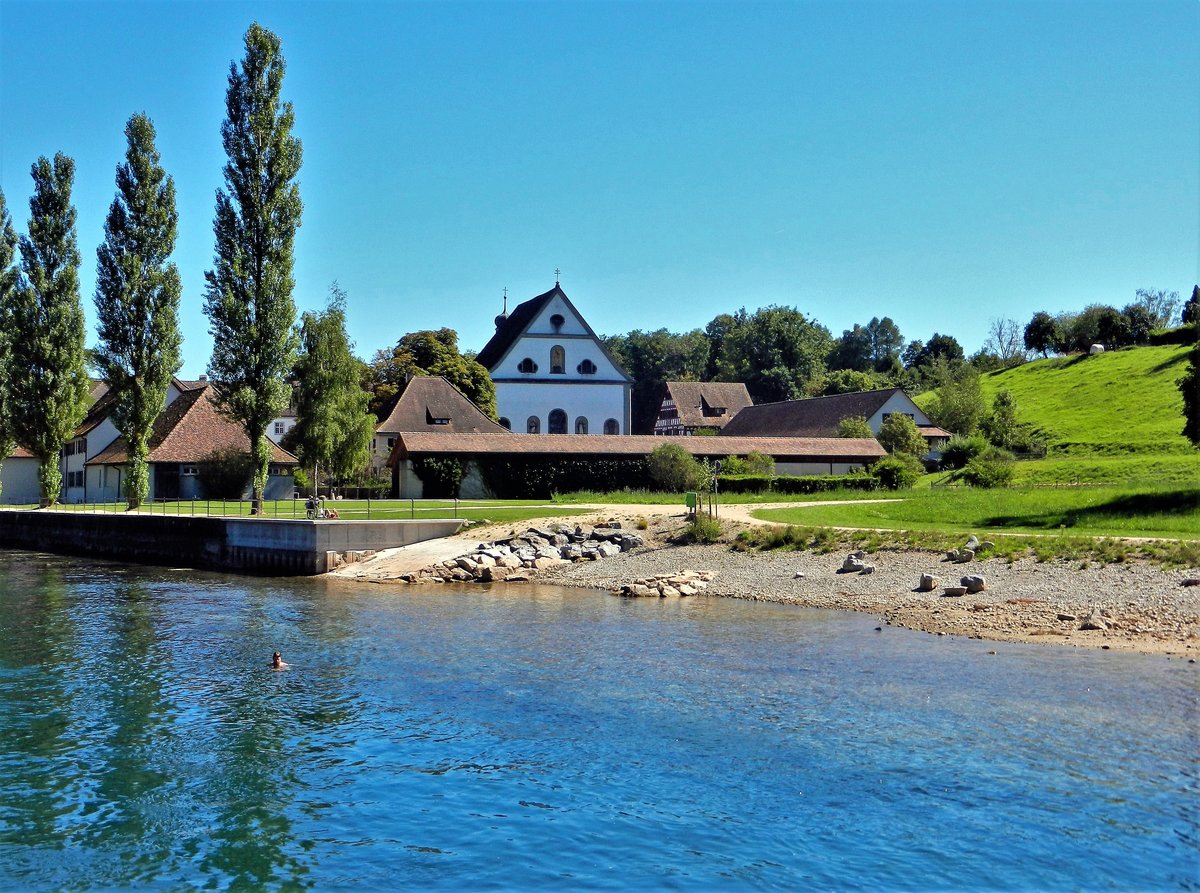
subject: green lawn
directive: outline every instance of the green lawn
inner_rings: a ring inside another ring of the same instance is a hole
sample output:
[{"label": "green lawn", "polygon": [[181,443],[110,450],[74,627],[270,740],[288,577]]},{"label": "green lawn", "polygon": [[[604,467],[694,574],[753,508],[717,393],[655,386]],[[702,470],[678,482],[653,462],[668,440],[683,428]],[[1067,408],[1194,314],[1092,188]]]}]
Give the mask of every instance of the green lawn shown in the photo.
[{"label": "green lawn", "polygon": [[1200,540],[1200,487],[1142,487],[1090,486],[1078,487],[979,490],[964,488],[908,491],[887,502],[772,509],[755,512],[755,517],[785,524],[919,530],[987,534],[1014,533],[1054,533],[1103,537],[1160,537]]},{"label": "green lawn", "polygon": [[[530,520],[545,517],[584,514],[586,510],[555,505],[543,500],[447,500],[388,500],[344,500],[326,503],[326,507],[335,509],[341,518],[349,520],[391,520],[461,518],[470,521],[488,520],[497,522]],[[142,507],[140,514],[249,516],[250,502],[196,500],[147,504]],[[305,505],[303,499],[270,501],[265,503],[265,516],[272,518],[305,518]],[[125,513],[124,503],[88,504],[57,505],[59,510]],[[11,506],[17,508],[33,509],[35,506]]]}]

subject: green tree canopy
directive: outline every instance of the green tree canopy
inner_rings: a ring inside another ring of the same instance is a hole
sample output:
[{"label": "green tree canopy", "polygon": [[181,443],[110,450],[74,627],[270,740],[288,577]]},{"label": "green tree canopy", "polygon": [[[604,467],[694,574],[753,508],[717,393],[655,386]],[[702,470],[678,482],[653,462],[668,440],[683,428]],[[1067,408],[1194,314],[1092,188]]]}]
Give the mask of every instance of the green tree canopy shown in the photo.
[{"label": "green tree canopy", "polygon": [[475,360],[473,355],[459,352],[457,333],[448,327],[437,330],[423,330],[404,335],[393,348],[376,351],[365,374],[364,384],[371,393],[370,410],[379,414],[397,393],[401,392],[408,377],[423,375],[439,375],[444,377],[493,420],[497,418],[495,386],[487,370]]},{"label": "green tree canopy", "polygon": [[240,66],[231,62],[226,95],[226,118],[220,131],[228,160],[224,168],[225,187],[218,191],[214,224],[216,247],[213,270],[206,272],[205,308],[214,344],[208,371],[222,412],[245,429],[255,462],[253,485],[256,510],[260,508],[268,473],[271,446],[265,435],[266,426],[288,405],[289,391],[283,377],[292,369],[296,347],[293,265],[294,238],[301,221],[302,205],[296,180],[302,161],[302,145],[291,133],[294,122],[293,105],[280,99],[285,68],[279,37],[256,23],[245,33],[245,55]]},{"label": "green tree canopy", "polygon": [[12,430],[10,406],[12,385],[11,342],[14,331],[13,310],[19,278],[19,273],[16,263],[17,236],[8,211],[3,191],[0,189],[0,469],[11,452],[15,443]]},{"label": "green tree canopy", "polygon": [[1182,433],[1191,441],[1194,446],[1200,447],[1200,330],[1193,337],[1193,345],[1188,354],[1186,373],[1179,383],[1179,388],[1183,396],[1185,425]]},{"label": "green tree canopy", "polygon": [[868,438],[873,439],[875,435],[866,418],[861,416],[850,416],[840,420],[837,429],[837,437],[842,438]]},{"label": "green tree canopy", "polygon": [[610,336],[603,339],[606,346],[617,358],[625,370],[634,380],[631,390],[632,433],[653,433],[654,425],[661,403],[665,382],[675,380],[701,380],[707,369],[710,341],[700,329],[678,334],[664,328],[650,332],[635,330],[623,335]]},{"label": "green tree canopy", "polygon": [[925,439],[920,433],[914,421],[902,413],[891,413],[883,422],[879,433],[876,438],[882,447],[892,454],[906,454],[914,456],[922,456],[928,449]]},{"label": "green tree canopy", "polygon": [[60,451],[86,413],[90,387],[85,367],[84,318],[79,295],[78,268],[80,261],[75,230],[76,212],[70,201],[75,163],[60,152],[51,161],[42,156],[32,167],[34,192],[30,200],[29,235],[20,237],[21,274],[11,312],[11,373],[10,412],[15,440],[38,459],[40,496],[43,507],[57,501],[61,488]]},{"label": "green tree canopy", "polygon": [[1185,305],[1181,317],[1182,324],[1200,325],[1200,285],[1196,285],[1191,296]]},{"label": "green tree canopy", "polygon": [[370,460],[370,441],[375,429],[375,418],[368,410],[370,396],[360,385],[363,364],[354,355],[345,328],[345,294],[335,282],[331,287],[328,305],[322,313],[303,313],[300,335],[301,348],[294,374],[297,384],[297,423],[288,434],[287,444],[294,448],[306,469],[317,466],[336,478],[347,478],[361,471]]},{"label": "green tree canopy", "polygon": [[836,342],[829,356],[828,365],[833,369],[866,372],[874,367],[874,362],[871,333],[863,326],[855,324],[852,329],[843,331],[842,335]]},{"label": "green tree canopy", "polygon": [[809,383],[825,371],[825,359],[834,345],[829,331],[794,308],[771,305],[757,310],[753,315],[746,315],[744,309],[734,317],[732,326],[722,334],[719,354],[715,366],[718,380],[744,383],[756,403],[795,399],[803,396]]},{"label": "green tree canopy", "polygon": [[1057,320],[1045,311],[1038,311],[1024,329],[1023,338],[1024,344],[1027,349],[1040,352],[1045,359],[1050,351],[1056,350],[1063,336]]},{"label": "green tree canopy", "polygon": [[966,435],[973,433],[978,429],[984,409],[979,373],[969,364],[950,365],[944,361],[937,361],[932,370],[933,380],[937,386],[934,402],[928,407],[927,414],[935,424],[955,434]]},{"label": "green tree canopy", "polygon": [[128,468],[124,479],[128,508],[140,506],[148,491],[148,440],[154,420],[163,408],[170,379],[181,366],[178,310],[182,285],[176,265],[168,260],[174,249],[177,225],[174,182],[161,166],[152,123],[145,115],[133,115],[126,125],[127,150],[125,163],[116,167],[117,194],[110,207],[105,226],[105,241],[99,246],[95,301],[98,317],[100,345],[93,353],[93,363],[108,384],[114,399],[112,420],[128,443]]}]

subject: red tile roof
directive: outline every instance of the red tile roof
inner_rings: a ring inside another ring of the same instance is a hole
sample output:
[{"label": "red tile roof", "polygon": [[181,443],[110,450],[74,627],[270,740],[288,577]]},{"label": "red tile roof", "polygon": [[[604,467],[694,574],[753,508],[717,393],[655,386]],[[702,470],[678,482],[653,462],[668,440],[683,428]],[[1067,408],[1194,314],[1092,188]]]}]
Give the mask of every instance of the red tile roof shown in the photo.
[{"label": "red tile roof", "polygon": [[[185,391],[158,416],[150,433],[148,461],[153,462],[200,462],[215,450],[233,447],[249,451],[249,441],[241,427],[219,413],[213,400],[214,392],[211,385],[206,382],[191,390]],[[124,437],[119,437],[101,453],[89,460],[88,465],[122,464],[128,460],[128,446]],[[272,442],[270,462],[277,464],[298,465],[298,459]]]},{"label": "red tile roof", "polygon": [[[752,400],[744,383],[673,381],[666,383],[666,396],[675,402],[679,420],[678,424],[689,428],[702,427],[722,428],[741,410],[752,405]],[[726,410],[724,414],[706,415],[706,410],[711,411],[721,407]]]},{"label": "red tile roof", "polygon": [[644,456],[667,443],[681,446],[694,456],[721,457],[759,452],[786,461],[871,462],[887,454],[875,439],[831,438],[748,437],[681,437],[668,439],[651,435],[606,436],[602,435],[461,434],[460,433],[400,433],[390,463],[411,455],[447,455],[504,454],[602,456]]},{"label": "red tile roof", "polygon": [[[376,431],[383,434],[424,431],[471,433],[507,433],[507,430],[492,420],[442,376],[419,376],[411,379],[394,401],[385,418],[376,426]],[[447,420],[447,424],[437,424],[436,420]]]}]

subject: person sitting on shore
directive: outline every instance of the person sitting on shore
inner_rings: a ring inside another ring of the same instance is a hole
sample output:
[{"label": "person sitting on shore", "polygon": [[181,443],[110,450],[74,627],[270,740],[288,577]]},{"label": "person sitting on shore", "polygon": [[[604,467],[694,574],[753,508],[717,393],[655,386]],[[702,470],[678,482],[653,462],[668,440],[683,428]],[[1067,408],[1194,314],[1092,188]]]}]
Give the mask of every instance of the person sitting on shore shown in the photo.
[{"label": "person sitting on shore", "polygon": [[290,667],[287,663],[282,660],[281,653],[278,651],[274,651],[270,667],[274,670],[281,670]]}]

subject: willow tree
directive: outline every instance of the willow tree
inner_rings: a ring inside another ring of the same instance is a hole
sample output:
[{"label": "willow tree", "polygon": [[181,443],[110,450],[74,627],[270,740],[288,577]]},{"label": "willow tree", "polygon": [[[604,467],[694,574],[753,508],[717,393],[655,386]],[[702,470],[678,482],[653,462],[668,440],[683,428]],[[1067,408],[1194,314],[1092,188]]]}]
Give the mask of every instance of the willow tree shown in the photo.
[{"label": "willow tree", "polygon": [[176,240],[177,218],[174,182],[161,166],[152,122],[145,115],[133,115],[125,129],[128,144],[124,163],[116,168],[117,193],[106,218],[104,243],[98,248],[96,302],[100,342],[93,361],[113,394],[113,422],[129,444],[125,493],[129,509],[138,508],[148,492],[148,442],[153,422],[163,407],[170,379],[181,365],[178,311],[182,283],[176,266],[169,261]]},{"label": "willow tree", "polygon": [[29,235],[20,237],[21,273],[15,292],[10,319],[11,367],[10,413],[15,440],[39,461],[40,504],[45,507],[58,500],[62,482],[58,456],[85,413],[90,388],[85,366],[84,319],[79,293],[78,268],[80,261],[75,230],[76,213],[71,201],[75,162],[58,152],[52,162],[41,156],[31,169],[35,190],[30,199]]},{"label": "willow tree", "polygon": [[227,118],[222,125],[222,139],[228,160],[224,168],[225,187],[217,190],[214,228],[216,245],[213,270],[206,272],[205,308],[214,342],[208,373],[215,387],[217,405],[228,418],[241,425],[250,442],[255,469],[253,479],[255,511],[261,511],[270,458],[270,443],[265,434],[267,425],[287,406],[289,393],[283,377],[291,369],[296,348],[293,266],[294,238],[301,221],[302,205],[296,178],[301,165],[302,143],[291,135],[294,119],[293,105],[280,99],[285,67],[279,37],[256,23],[245,33],[245,55],[240,65],[231,62],[226,99]]},{"label": "willow tree", "polygon": [[15,253],[17,238],[6,204],[4,194],[0,190],[0,473],[5,460],[12,451],[14,444],[10,415],[11,369],[11,340],[13,329],[11,315],[19,276],[15,263]]},{"label": "willow tree", "polygon": [[316,466],[336,477],[345,478],[364,470],[370,460],[370,442],[375,429],[375,417],[367,411],[371,395],[360,386],[363,363],[354,356],[345,328],[345,293],[335,284],[331,287],[328,307],[321,313],[305,312],[300,331],[301,351],[295,369],[297,388],[297,423],[288,435],[287,443],[294,447],[305,466],[314,468],[313,486],[317,485]]}]

